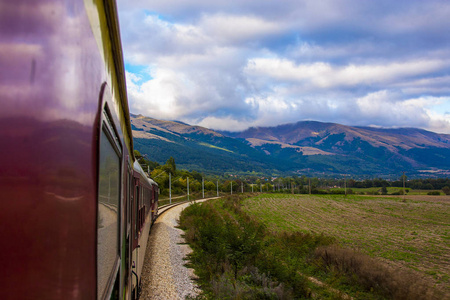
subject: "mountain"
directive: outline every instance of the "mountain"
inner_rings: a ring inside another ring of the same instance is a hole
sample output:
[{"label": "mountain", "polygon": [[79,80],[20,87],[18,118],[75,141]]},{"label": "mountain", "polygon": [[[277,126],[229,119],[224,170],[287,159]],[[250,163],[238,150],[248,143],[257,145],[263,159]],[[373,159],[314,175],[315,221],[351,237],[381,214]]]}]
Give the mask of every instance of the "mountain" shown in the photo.
[{"label": "mountain", "polygon": [[181,167],[211,173],[221,174],[225,172],[238,173],[250,173],[254,172],[269,175],[279,174],[308,173],[331,175],[346,174],[373,176],[397,175],[403,171],[416,175],[432,173],[443,176],[450,174],[450,135],[440,134],[413,128],[388,129],[367,127],[354,127],[337,124],[306,121],[272,127],[264,127],[250,128],[241,132],[218,132],[199,126],[193,126],[175,121],[162,121],[142,116],[131,115],[135,147],[142,153],[147,153],[150,159],[163,163],[172,155]]},{"label": "mountain", "polygon": [[252,147],[246,142],[239,139],[228,137],[216,132],[200,126],[192,126],[176,121],[163,121],[142,116],[131,115],[131,119],[133,134],[134,147],[142,153],[148,155],[148,159],[162,163],[172,156],[176,159],[177,165],[181,168],[214,174],[222,174],[226,172],[233,173],[275,173],[288,171],[287,167],[279,167],[276,159],[269,157],[263,152]]}]

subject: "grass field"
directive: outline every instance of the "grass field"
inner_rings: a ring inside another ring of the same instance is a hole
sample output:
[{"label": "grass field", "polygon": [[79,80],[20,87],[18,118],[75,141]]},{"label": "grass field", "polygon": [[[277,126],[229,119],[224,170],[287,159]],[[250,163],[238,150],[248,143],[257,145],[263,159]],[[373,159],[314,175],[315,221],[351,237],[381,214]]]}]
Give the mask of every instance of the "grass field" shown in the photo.
[{"label": "grass field", "polygon": [[289,195],[264,194],[245,200],[244,209],[255,215],[271,229],[278,231],[299,231],[319,233],[335,237],[342,246],[357,249],[374,257],[380,258],[394,268],[408,268],[420,273],[427,282],[450,294],[450,196],[432,196],[410,195],[395,197],[372,196],[314,195]]},{"label": "grass field", "polygon": [[[347,188],[347,191],[352,190],[354,194],[366,194],[368,195],[373,194],[377,194],[375,193],[381,194],[381,187],[373,187],[369,188]],[[406,188],[406,194],[409,195],[426,195],[430,192],[438,192],[442,195],[444,195],[443,191],[441,190],[420,190],[416,189]],[[387,193],[390,194],[396,193],[400,193],[404,192],[402,187],[387,187]],[[328,190],[333,191],[339,191],[344,192],[344,188],[331,188]]]}]

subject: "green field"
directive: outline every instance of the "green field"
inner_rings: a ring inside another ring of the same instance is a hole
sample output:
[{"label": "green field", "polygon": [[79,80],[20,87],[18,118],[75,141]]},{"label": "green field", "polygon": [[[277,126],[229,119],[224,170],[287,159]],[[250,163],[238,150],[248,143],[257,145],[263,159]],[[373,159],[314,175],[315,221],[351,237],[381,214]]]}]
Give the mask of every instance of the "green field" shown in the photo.
[{"label": "green field", "polygon": [[245,210],[256,216],[261,220],[271,229],[277,231],[298,231],[320,233],[335,237],[342,246],[355,249],[380,259],[394,268],[410,269],[424,277],[428,283],[450,294],[450,196],[428,196],[410,195],[395,197],[372,196],[314,195],[289,195],[263,194],[243,201]]},{"label": "green field", "polygon": [[[376,194],[381,194],[382,187],[372,187],[370,188],[347,188],[348,193],[350,190],[355,194],[365,194],[369,195]],[[444,195],[443,191],[441,190],[423,190],[407,188],[404,190],[406,191],[406,195],[426,195],[430,192],[438,192],[442,195]],[[401,193],[403,192],[403,188],[399,187],[387,187],[387,194]],[[343,188],[331,188],[328,190],[333,191],[340,191],[343,193],[345,189]]]}]

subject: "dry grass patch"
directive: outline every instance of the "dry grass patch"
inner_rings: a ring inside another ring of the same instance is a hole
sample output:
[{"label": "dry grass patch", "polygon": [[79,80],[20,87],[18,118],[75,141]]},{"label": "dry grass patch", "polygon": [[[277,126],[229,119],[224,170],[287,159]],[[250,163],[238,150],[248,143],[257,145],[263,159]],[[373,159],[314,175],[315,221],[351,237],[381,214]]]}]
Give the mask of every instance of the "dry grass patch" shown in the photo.
[{"label": "dry grass patch", "polygon": [[266,195],[250,198],[244,202],[245,209],[255,215],[274,231],[298,231],[320,233],[333,236],[338,240],[342,247],[355,249],[383,261],[396,270],[405,269],[415,273],[429,284],[450,295],[450,198],[446,196],[424,196],[388,197],[325,195]]}]

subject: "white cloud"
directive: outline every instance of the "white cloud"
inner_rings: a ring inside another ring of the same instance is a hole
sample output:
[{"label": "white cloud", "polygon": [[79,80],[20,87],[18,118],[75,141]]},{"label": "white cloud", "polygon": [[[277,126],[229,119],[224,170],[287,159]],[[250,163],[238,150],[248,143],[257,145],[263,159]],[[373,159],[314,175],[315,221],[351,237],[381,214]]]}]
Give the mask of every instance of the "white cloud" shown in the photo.
[{"label": "white cloud", "polygon": [[361,65],[334,66],[325,62],[317,62],[309,64],[296,64],[291,60],[275,58],[256,58],[250,59],[244,71],[250,76],[264,76],[271,80],[303,82],[314,85],[321,88],[326,88],[344,86],[352,86],[364,84],[370,84],[391,83],[406,77],[411,77],[419,75],[424,75],[434,71],[446,69],[450,65],[450,61],[430,60],[418,60],[406,62],[393,62],[385,64]]},{"label": "white cloud", "polygon": [[130,79],[127,81],[128,89],[128,93],[131,110],[133,112],[152,116],[156,118],[169,119],[175,119],[183,114],[183,108],[178,101],[179,96],[186,90],[186,86],[182,86],[185,79],[171,70],[158,69],[154,75],[155,79],[146,82],[139,86],[133,82],[134,76],[126,76]]},{"label": "white cloud", "polygon": [[213,15],[205,15],[200,21],[198,26],[203,29],[206,34],[217,42],[229,44],[244,43],[254,41],[259,38],[279,33],[284,29],[282,25],[276,23],[252,16],[242,15],[234,15],[217,14]]},{"label": "white cloud", "polygon": [[162,119],[175,119],[219,129],[274,125],[306,119],[342,123],[349,125],[408,126],[448,131],[448,116],[438,110],[443,105],[433,100],[447,101],[450,94],[450,80],[448,74],[450,63],[450,38],[442,31],[450,21],[446,17],[450,4],[440,0],[399,2],[384,0],[374,2],[347,0],[316,1],[312,0],[260,1],[243,0],[239,2],[222,1],[188,0],[182,2],[170,0],[119,0],[120,20],[126,64],[139,67],[139,74],[127,73],[131,111]]},{"label": "white cloud", "polygon": [[251,124],[253,123],[242,120],[238,120],[232,117],[220,117],[210,116],[201,120],[198,124],[200,126],[217,130],[230,131],[242,131],[246,129],[251,126]]},{"label": "white cloud", "polygon": [[357,99],[356,103],[359,110],[360,117],[369,120],[377,119],[379,124],[386,127],[418,127],[434,131],[445,133],[450,133],[450,116],[445,111],[436,111],[436,107],[440,106],[445,107],[450,107],[450,98],[434,97],[421,97],[402,100],[397,97],[399,96],[385,90],[369,94],[364,97]]}]

